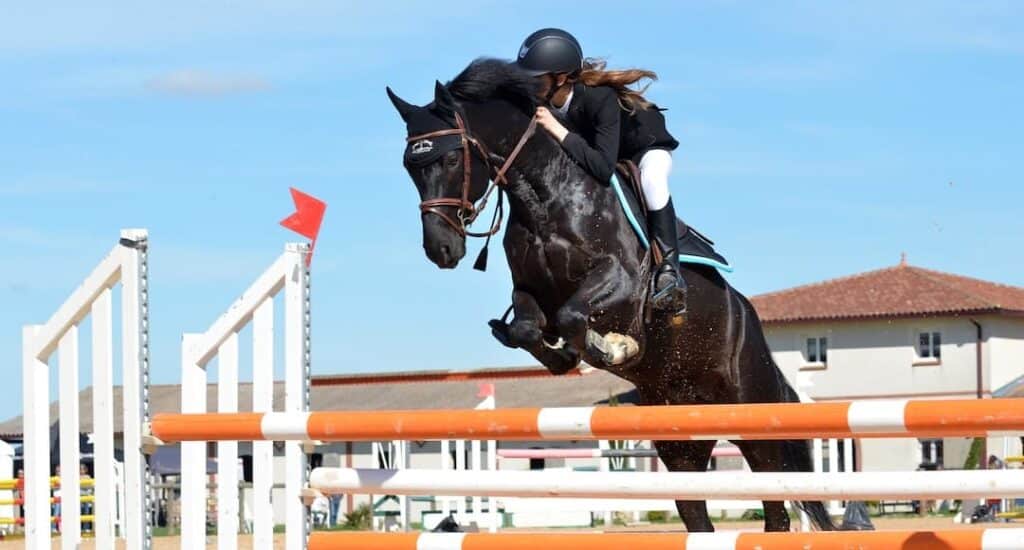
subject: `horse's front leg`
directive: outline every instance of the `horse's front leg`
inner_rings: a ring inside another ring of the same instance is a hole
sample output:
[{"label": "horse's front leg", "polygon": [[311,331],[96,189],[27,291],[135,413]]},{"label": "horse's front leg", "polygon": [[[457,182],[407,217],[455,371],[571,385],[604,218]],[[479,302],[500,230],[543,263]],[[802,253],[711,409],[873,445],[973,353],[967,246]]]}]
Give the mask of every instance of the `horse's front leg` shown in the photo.
[{"label": "horse's front leg", "polygon": [[596,318],[606,316],[613,319],[621,319],[623,324],[621,330],[628,330],[630,319],[637,314],[634,287],[629,283],[632,279],[617,257],[606,256],[596,262],[572,296],[556,314],[556,324],[559,334],[565,339],[568,349],[584,351],[588,361],[595,366],[606,367],[620,365],[635,357],[640,352],[640,344],[633,335],[611,332],[600,334],[590,328],[591,321]]},{"label": "horse's front leg", "polygon": [[513,292],[513,305],[514,319],[508,324],[493,319],[490,323],[494,336],[506,346],[525,349],[554,374],[564,374],[577,366],[580,361],[580,354],[554,342],[550,343],[545,342],[545,330],[548,326],[547,319],[536,300],[529,292],[517,288]]}]

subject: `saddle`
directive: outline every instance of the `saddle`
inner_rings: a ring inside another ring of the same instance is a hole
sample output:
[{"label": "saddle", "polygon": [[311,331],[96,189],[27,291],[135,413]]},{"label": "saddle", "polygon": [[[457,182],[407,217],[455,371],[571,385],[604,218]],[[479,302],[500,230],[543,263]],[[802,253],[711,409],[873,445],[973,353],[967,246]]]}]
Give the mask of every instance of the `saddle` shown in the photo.
[{"label": "saddle", "polygon": [[[639,168],[631,160],[623,160],[618,163],[610,184],[614,188],[627,219],[645,248],[652,252],[658,249],[652,246],[646,230],[648,226],[646,216],[648,209],[645,203],[641,185]],[[710,266],[726,272],[732,272],[733,268],[724,257],[714,250],[714,242],[677,217],[678,237],[677,249],[680,262]]]},{"label": "saddle", "polygon": [[[659,264],[662,259],[657,256],[659,247],[653,246],[647,235],[647,209],[640,184],[640,173],[636,164],[628,160],[619,162],[609,184],[614,190],[628,222],[648,253],[645,259],[648,266]],[[733,269],[725,259],[714,250],[712,241],[677,218],[679,240],[677,246],[680,262],[710,266],[730,273]],[[517,347],[510,342],[507,322],[514,308],[510,306],[500,319],[491,319],[488,324],[495,338],[506,347],[513,348]],[[646,324],[651,322],[652,311],[647,302],[645,294],[643,310],[640,320]],[[652,277],[655,271],[651,269],[647,274]]]}]

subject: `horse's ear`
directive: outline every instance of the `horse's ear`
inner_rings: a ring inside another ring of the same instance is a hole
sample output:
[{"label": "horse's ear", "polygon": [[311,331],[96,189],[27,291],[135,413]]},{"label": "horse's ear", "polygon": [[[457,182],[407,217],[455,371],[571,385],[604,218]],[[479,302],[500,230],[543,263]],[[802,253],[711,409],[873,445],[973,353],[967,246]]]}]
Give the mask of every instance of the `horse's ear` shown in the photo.
[{"label": "horse's ear", "polygon": [[438,109],[447,114],[453,116],[456,111],[456,104],[454,98],[445,86],[437,80],[435,83],[435,104]]},{"label": "horse's ear", "polygon": [[403,120],[407,122],[409,117],[418,107],[405,101],[399,97],[388,87],[386,87],[386,91],[389,98]]}]

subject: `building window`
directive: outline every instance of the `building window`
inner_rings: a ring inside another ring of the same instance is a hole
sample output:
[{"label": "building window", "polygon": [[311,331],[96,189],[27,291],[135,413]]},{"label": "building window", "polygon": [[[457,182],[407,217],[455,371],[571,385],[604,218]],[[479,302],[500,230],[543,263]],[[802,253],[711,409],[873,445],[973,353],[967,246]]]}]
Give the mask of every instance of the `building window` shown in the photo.
[{"label": "building window", "polygon": [[941,333],[936,331],[934,332],[922,332],[918,333],[917,350],[918,357],[922,359],[932,359],[937,360],[941,359]]},{"label": "building window", "polygon": [[806,346],[805,350],[807,363],[814,364],[821,364],[823,365],[827,363],[828,341],[828,337],[810,337],[806,339]]},{"label": "building window", "polygon": [[545,458],[529,458],[529,470],[533,471],[534,470],[545,470]]},{"label": "building window", "polygon": [[935,470],[943,467],[944,461],[944,443],[942,439],[920,439],[922,461],[918,468],[925,470]]}]

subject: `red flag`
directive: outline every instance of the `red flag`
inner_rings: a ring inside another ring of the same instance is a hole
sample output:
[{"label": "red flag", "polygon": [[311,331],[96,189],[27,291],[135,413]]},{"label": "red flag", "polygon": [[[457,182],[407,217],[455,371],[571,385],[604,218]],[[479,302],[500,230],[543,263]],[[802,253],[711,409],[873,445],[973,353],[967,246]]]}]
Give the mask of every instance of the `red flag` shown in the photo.
[{"label": "red flag", "polygon": [[312,255],[326,208],[326,203],[293,187],[290,190],[296,211],[280,222],[281,225],[301,235],[310,239],[310,251],[307,257],[307,266],[311,263]]},{"label": "red flag", "polygon": [[479,390],[477,396],[479,398],[483,398],[493,396],[495,395],[495,385],[492,383],[479,383]]}]

